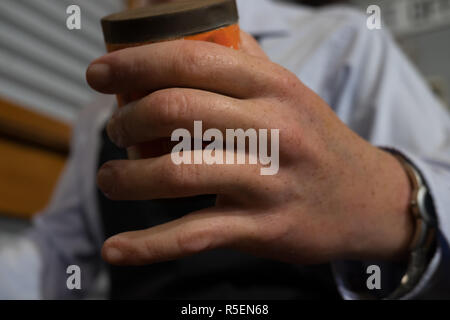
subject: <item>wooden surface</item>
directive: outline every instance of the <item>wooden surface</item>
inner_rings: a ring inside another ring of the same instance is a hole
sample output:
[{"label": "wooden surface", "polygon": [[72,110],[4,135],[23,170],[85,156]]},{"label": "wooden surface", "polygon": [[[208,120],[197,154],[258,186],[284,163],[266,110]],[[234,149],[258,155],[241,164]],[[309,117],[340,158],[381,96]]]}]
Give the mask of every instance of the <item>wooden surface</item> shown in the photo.
[{"label": "wooden surface", "polygon": [[29,218],[34,214],[43,209],[46,205],[51,196],[54,187],[65,163],[65,157],[60,154],[43,150],[35,147],[23,145],[0,138],[0,181],[0,212],[14,217],[23,218]]},{"label": "wooden surface", "polygon": [[29,218],[46,207],[63,168],[68,154],[71,129],[69,125],[22,108],[0,98],[0,214],[18,218]]},{"label": "wooden surface", "polygon": [[70,126],[62,122],[31,111],[0,98],[0,136],[6,136],[16,140],[20,140],[28,144],[33,143],[43,148],[66,154],[69,149],[71,130]]}]

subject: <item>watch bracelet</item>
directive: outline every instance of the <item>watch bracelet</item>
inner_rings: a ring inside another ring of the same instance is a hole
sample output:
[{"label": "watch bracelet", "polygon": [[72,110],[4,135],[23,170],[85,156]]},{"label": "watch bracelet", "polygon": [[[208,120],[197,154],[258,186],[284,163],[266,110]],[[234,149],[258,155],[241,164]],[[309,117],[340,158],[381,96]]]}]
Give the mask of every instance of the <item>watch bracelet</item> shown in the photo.
[{"label": "watch bracelet", "polygon": [[[408,176],[412,189],[409,211],[415,221],[415,227],[413,240],[410,246],[410,255],[406,272],[402,278],[399,286],[386,299],[388,300],[399,299],[412,291],[420,281],[428,266],[435,252],[437,245],[435,223],[428,221],[431,219],[424,217],[424,213],[420,211],[420,206],[418,206],[418,193],[420,188],[426,188],[426,191],[429,192],[425,179],[411,162],[399,152],[395,150],[383,148],[386,151],[393,155],[400,163]],[[425,231],[417,229],[419,228],[424,229]]]}]

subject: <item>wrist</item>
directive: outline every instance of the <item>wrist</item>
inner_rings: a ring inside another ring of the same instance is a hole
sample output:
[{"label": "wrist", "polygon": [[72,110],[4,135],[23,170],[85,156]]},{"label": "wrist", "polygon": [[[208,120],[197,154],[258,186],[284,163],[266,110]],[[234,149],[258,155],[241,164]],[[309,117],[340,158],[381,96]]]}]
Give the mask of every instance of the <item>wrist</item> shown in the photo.
[{"label": "wrist", "polygon": [[397,158],[388,152],[376,148],[367,162],[368,176],[361,180],[360,192],[359,196],[365,199],[364,209],[358,214],[362,219],[359,225],[353,227],[359,229],[350,233],[354,237],[348,242],[351,249],[350,259],[357,260],[406,261],[409,255],[409,249],[413,239],[415,222],[410,210],[412,187],[407,174],[404,168]]},{"label": "wrist", "polygon": [[412,185],[405,168],[398,158],[388,152],[383,151],[387,157],[389,157],[392,163],[391,173],[396,182],[392,182],[394,189],[391,191],[398,195],[397,203],[391,203],[391,208],[386,212],[392,212],[392,217],[396,219],[399,222],[393,224],[392,233],[394,236],[392,238],[390,250],[387,250],[387,256],[393,257],[389,260],[407,260],[409,257],[411,245],[413,241],[416,223],[414,217],[411,212],[411,202],[413,194],[413,190]]}]

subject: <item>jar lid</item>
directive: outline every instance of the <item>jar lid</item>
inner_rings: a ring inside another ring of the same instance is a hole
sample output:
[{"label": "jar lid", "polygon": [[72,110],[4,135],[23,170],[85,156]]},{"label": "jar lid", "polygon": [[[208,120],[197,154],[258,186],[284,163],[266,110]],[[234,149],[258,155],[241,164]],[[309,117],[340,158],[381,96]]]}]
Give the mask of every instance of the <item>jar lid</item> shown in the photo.
[{"label": "jar lid", "polygon": [[238,14],[236,0],[184,0],[155,5],[151,5],[141,8],[133,9],[110,15],[101,20],[105,41],[110,44],[139,43],[179,38],[205,32],[233,24],[238,23]]}]

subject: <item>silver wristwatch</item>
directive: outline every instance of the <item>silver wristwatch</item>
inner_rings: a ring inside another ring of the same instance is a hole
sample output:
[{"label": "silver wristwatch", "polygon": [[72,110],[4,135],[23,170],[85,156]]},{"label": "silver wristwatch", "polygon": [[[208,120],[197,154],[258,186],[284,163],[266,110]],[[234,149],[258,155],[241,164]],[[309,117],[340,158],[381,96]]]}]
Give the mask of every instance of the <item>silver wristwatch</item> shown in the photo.
[{"label": "silver wristwatch", "polygon": [[410,257],[406,273],[403,277],[399,286],[394,292],[387,297],[387,299],[398,299],[406,295],[414,289],[421,279],[435,251],[436,245],[436,238],[437,222],[436,215],[432,198],[426,183],[421,175],[411,162],[398,152],[393,150],[386,150],[395,156],[403,166],[411,183],[412,189],[410,207],[410,211],[416,223],[414,236],[410,248]]}]

